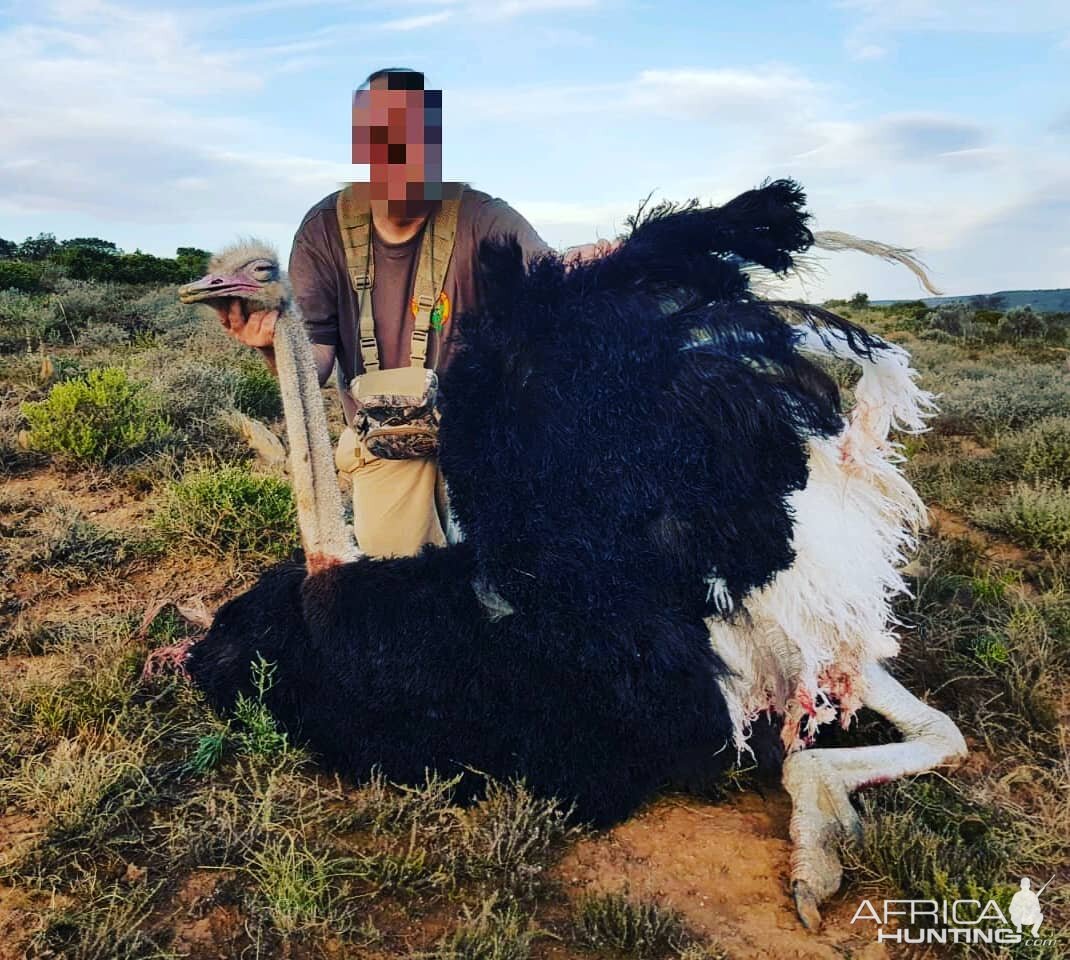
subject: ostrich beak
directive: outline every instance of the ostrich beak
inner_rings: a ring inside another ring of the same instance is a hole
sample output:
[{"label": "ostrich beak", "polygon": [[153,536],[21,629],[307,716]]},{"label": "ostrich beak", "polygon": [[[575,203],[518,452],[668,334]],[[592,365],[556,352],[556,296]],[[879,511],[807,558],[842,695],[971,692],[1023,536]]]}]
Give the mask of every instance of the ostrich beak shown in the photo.
[{"label": "ostrich beak", "polygon": [[237,297],[247,297],[260,291],[261,285],[242,275],[227,276],[218,274],[210,274],[179,289],[179,298],[182,303],[187,304]]}]

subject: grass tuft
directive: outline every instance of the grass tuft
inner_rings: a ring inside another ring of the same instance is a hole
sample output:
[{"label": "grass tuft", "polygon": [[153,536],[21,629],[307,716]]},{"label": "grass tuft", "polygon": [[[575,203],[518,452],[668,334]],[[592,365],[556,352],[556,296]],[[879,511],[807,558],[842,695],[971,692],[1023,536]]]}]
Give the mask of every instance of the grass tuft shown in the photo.
[{"label": "grass tuft", "polygon": [[288,483],[275,477],[256,474],[241,466],[230,466],[215,470],[202,470],[169,485],[155,521],[156,529],[167,538],[206,553],[221,556],[243,555],[247,559],[270,561],[287,558],[298,546],[295,509],[292,491]]},{"label": "grass tuft", "polygon": [[542,933],[514,902],[500,904],[496,895],[485,899],[477,912],[465,906],[462,923],[449,935],[441,940],[431,952],[414,955],[425,960],[529,960],[533,941]]},{"label": "grass tuft", "polygon": [[686,948],[691,938],[679,915],[651,901],[632,901],[623,893],[599,893],[585,895],[576,903],[571,922],[572,937],[579,944],[590,949],[613,950],[639,959],[673,955]]}]

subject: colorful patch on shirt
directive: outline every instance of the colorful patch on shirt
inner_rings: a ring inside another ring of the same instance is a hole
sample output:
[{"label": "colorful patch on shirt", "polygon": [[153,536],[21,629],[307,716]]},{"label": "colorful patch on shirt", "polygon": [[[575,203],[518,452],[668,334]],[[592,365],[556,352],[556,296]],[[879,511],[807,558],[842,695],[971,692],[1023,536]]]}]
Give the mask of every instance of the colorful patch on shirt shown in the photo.
[{"label": "colorful patch on shirt", "polygon": [[449,299],[444,290],[439,295],[430,317],[430,324],[431,328],[438,332],[442,330],[449,320],[451,311],[451,307]]},{"label": "colorful patch on shirt", "polygon": [[[448,322],[451,314],[451,305],[447,294],[443,291],[439,295],[430,315],[429,322],[430,327],[437,332],[441,331]],[[410,302],[410,307],[414,317],[418,315],[418,303],[417,298],[413,297]]]}]

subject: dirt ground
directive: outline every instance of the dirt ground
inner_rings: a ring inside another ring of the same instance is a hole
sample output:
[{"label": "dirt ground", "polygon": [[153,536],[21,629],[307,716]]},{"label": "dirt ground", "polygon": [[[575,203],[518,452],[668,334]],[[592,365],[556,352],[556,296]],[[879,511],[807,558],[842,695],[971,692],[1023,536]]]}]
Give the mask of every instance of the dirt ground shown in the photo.
[{"label": "dirt ground", "polygon": [[[882,894],[847,888],[825,905],[823,930],[808,933],[797,918],[789,891],[789,799],[781,790],[765,793],[741,793],[719,806],[683,797],[664,797],[615,830],[577,842],[553,868],[553,876],[571,900],[586,892],[627,890],[632,898],[651,898],[678,911],[696,933],[707,935],[735,960],[873,960],[903,956],[874,941],[872,927],[850,922],[863,897]],[[202,604],[211,612],[248,577],[209,560],[169,557],[134,565],[106,583],[67,583],[46,572],[3,581],[3,629],[123,612],[140,613],[160,600]],[[45,470],[4,482],[4,521],[10,524],[31,523],[42,514],[36,508],[77,507],[89,519],[116,530],[144,528],[147,504],[104,483],[96,488],[91,480]],[[173,931],[173,948],[179,956],[202,959],[236,956],[248,947],[239,912],[220,895],[229,877],[217,871],[196,873],[182,882],[169,904],[166,925]],[[18,944],[32,931],[32,905],[41,906],[43,896],[0,885],[0,960],[23,960]],[[432,910],[409,917],[395,910],[375,921],[418,949],[432,944],[446,925]],[[34,838],[34,823],[24,816],[0,809],[0,866]],[[49,658],[13,655],[0,659],[0,683],[49,670]],[[537,942],[535,957],[562,960],[588,956],[552,939]],[[323,955],[374,958],[399,954],[319,944]],[[935,521],[960,533],[961,520],[937,510]],[[549,904],[551,914],[563,906]]]}]

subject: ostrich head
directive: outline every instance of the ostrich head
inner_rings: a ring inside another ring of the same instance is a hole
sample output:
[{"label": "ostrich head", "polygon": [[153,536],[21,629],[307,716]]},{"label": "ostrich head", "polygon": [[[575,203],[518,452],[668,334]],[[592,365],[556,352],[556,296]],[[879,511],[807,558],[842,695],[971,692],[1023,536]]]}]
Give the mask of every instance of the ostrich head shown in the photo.
[{"label": "ostrich head", "polygon": [[216,254],[210,261],[208,272],[203,278],[179,288],[180,301],[187,304],[201,303],[210,306],[218,306],[236,298],[247,301],[251,309],[285,309],[291,298],[289,287],[282,278],[277,254],[266,244],[254,240],[233,245]]}]

